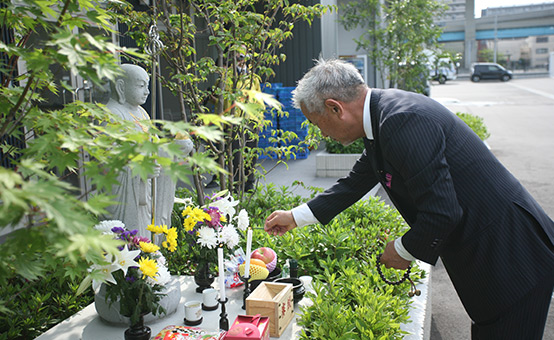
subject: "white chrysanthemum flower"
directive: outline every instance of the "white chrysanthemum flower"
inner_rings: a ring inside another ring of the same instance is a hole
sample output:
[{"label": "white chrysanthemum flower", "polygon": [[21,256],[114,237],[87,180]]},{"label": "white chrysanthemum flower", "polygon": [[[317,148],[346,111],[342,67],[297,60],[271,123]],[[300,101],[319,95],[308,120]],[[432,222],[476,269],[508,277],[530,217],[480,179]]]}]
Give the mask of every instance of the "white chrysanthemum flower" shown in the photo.
[{"label": "white chrysanthemum flower", "polygon": [[224,243],[231,249],[238,245],[239,241],[239,235],[235,228],[231,225],[227,225],[222,228],[220,232],[219,239],[221,243]]},{"label": "white chrysanthemum flower", "polygon": [[155,254],[157,263],[160,265],[165,267],[167,262],[166,259],[160,251],[157,251]]},{"label": "white chrysanthemum flower", "polygon": [[218,243],[218,238],[215,230],[212,228],[205,226],[200,228],[198,232],[198,238],[197,243],[198,243],[202,246],[212,249],[216,247]]},{"label": "white chrysanthemum flower", "polygon": [[178,203],[186,205],[186,206],[194,204],[193,203],[192,198],[182,198],[174,197],[174,203]]},{"label": "white chrysanthemum flower", "polygon": [[245,209],[241,209],[241,210],[236,218],[237,220],[237,226],[239,230],[244,231],[249,225],[249,218],[248,214]]},{"label": "white chrysanthemum flower", "polygon": [[124,223],[118,220],[104,220],[94,226],[94,228],[100,231],[104,234],[111,235],[113,235],[112,228],[117,227],[125,229],[125,227]]},{"label": "white chrysanthemum flower", "polygon": [[171,275],[167,268],[158,262],[158,271],[155,277],[154,278],[148,277],[147,277],[146,281],[149,285],[153,286],[156,284],[160,285],[164,285],[168,283],[171,279]]},{"label": "white chrysanthemum flower", "polygon": [[227,216],[228,220],[229,220],[235,215],[236,211],[234,207],[240,203],[241,202],[237,201],[229,194],[227,196],[212,202],[208,205],[211,207],[217,207],[221,213],[222,214]]}]

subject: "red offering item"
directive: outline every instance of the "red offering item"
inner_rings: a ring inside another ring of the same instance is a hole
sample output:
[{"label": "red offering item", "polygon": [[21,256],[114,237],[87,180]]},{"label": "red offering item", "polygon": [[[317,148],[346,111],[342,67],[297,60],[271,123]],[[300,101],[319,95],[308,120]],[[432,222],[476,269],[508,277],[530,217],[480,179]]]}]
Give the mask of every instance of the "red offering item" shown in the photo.
[{"label": "red offering item", "polygon": [[258,314],[254,316],[244,315],[238,315],[231,327],[224,338],[226,340],[269,340],[269,333],[268,329],[269,325],[269,317],[264,317]]},{"label": "red offering item", "polygon": [[194,327],[178,326],[172,325],[166,327],[159,333],[154,337],[154,340],[223,340],[226,332],[220,331],[207,331],[200,328]]}]

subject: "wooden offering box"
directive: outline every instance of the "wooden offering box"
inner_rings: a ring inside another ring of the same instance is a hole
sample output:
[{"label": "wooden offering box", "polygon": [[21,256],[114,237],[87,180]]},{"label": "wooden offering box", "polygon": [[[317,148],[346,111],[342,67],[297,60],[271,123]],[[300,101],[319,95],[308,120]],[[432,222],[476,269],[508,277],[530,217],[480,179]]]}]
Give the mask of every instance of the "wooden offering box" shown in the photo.
[{"label": "wooden offering box", "polygon": [[283,283],[262,282],[246,299],[246,314],[251,315],[259,314],[263,316],[269,317],[269,331],[271,337],[280,337],[294,316],[294,307],[292,285]]}]

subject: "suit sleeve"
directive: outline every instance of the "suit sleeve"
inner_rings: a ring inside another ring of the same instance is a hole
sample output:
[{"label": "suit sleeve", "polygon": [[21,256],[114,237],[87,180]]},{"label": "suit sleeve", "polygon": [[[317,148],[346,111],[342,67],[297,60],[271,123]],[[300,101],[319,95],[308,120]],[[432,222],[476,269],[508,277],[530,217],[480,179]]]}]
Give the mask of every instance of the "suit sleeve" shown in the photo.
[{"label": "suit sleeve", "polygon": [[448,163],[445,154],[446,141],[447,137],[442,127],[430,118],[417,114],[396,114],[383,123],[380,138],[383,157],[401,174],[412,202],[415,206],[416,212],[416,218],[410,221],[410,228],[402,238],[403,245],[413,256],[430,264],[435,264],[440,253],[442,243],[459,224],[462,220],[463,212],[457,198]]},{"label": "suit sleeve", "polygon": [[322,193],[318,195],[307,203],[317,220],[324,225],[328,223],[337,215],[360,199],[379,182],[374,174],[366,151],[364,150],[361,157],[356,162],[349,174],[345,177],[338,180],[336,184]]}]

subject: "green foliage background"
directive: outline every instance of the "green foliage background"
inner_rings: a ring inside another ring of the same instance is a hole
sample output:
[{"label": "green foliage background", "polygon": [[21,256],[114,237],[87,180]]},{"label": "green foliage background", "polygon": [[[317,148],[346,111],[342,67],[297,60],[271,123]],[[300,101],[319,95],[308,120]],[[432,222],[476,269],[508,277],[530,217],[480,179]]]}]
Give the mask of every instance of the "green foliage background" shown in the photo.
[{"label": "green foliage background", "polygon": [[[327,153],[328,152],[334,154],[361,154],[365,148],[362,139],[357,140],[349,146],[344,146],[330,138],[324,138]],[[478,135],[480,139],[484,141],[490,137],[490,135],[482,117],[469,113],[457,112],[456,115],[461,119]]]}]

